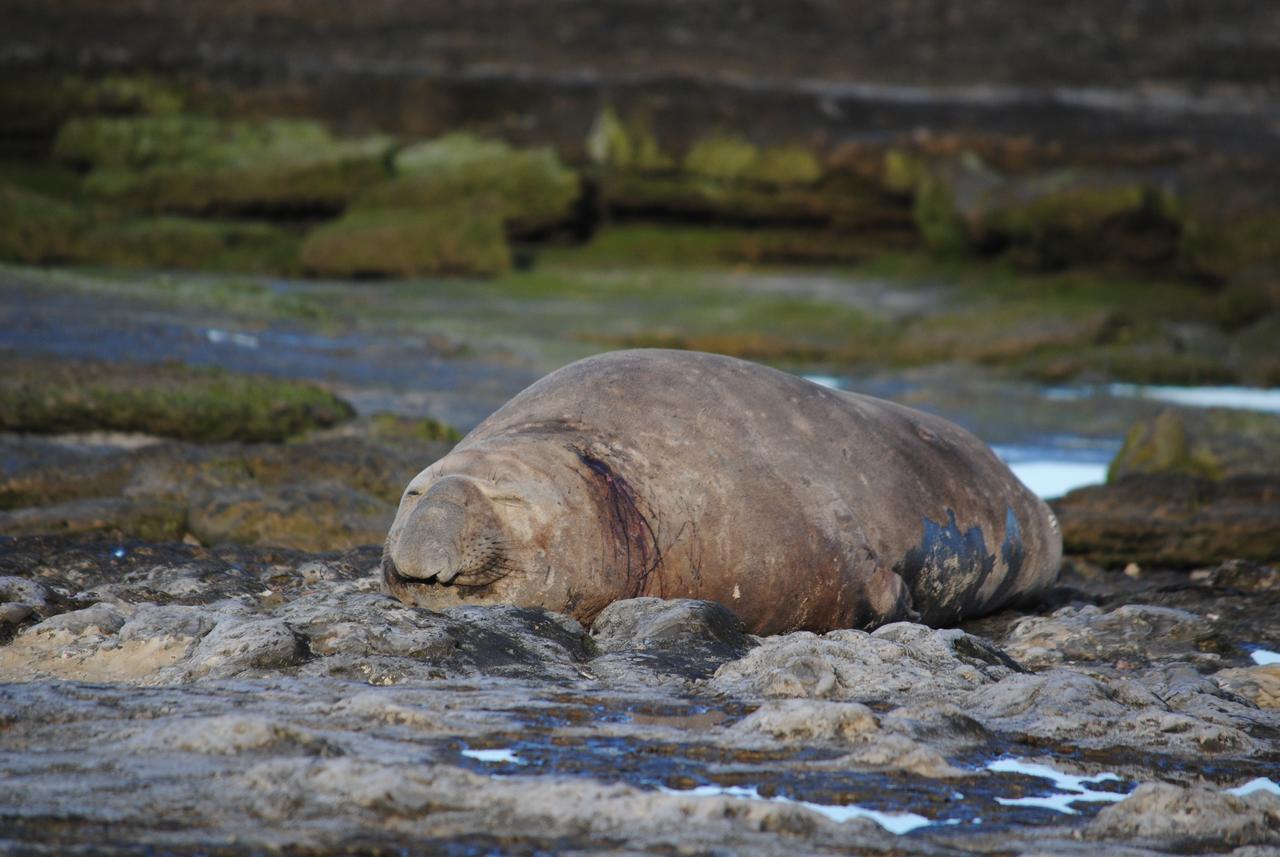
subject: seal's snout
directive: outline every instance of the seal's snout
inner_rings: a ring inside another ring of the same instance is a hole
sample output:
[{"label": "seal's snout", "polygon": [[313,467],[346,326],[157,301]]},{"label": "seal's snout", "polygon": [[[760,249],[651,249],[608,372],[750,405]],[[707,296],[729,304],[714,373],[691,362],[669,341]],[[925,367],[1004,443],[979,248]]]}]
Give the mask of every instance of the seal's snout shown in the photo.
[{"label": "seal's snout", "polygon": [[402,519],[388,548],[388,556],[396,574],[411,583],[450,585],[485,585],[506,574],[503,531],[491,501],[470,479],[446,476],[435,484],[412,505],[401,510]]}]

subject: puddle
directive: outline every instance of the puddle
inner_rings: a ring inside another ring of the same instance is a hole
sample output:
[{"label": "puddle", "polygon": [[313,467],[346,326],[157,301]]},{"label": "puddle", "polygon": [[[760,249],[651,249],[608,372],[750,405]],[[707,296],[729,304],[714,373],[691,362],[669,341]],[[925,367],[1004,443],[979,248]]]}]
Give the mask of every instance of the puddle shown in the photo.
[{"label": "puddle", "polygon": [[488,764],[507,764],[523,765],[527,763],[509,749],[464,749],[459,752],[463,756]]},{"label": "puddle", "polygon": [[686,796],[720,796],[735,797],[776,803],[797,805],[816,812],[840,824],[854,818],[868,818],[893,834],[901,835],[923,827],[938,824],[959,824],[959,819],[937,821],[912,813],[886,813],[854,805],[837,806],[790,799],[784,796],[763,797],[755,787],[705,785],[683,790],[663,787],[658,790],[668,794]]},{"label": "puddle", "polygon": [[1239,796],[1245,796],[1252,793],[1262,791],[1280,796],[1280,786],[1274,781],[1269,778],[1262,777],[1258,777],[1240,786],[1234,788],[1224,789],[1227,793]]},{"label": "puddle", "polygon": [[1251,651],[1250,656],[1256,665],[1265,665],[1280,664],[1280,653],[1261,648]]},{"label": "puddle", "polygon": [[1080,812],[1071,805],[1078,802],[1117,802],[1127,797],[1127,793],[1092,790],[1088,785],[1106,782],[1124,782],[1113,772],[1084,777],[1067,774],[1042,764],[1028,763],[1016,758],[1002,758],[988,764],[985,769],[997,773],[1010,773],[1049,780],[1059,792],[1041,796],[1027,796],[1015,798],[995,797],[996,802],[1004,806],[1014,806],[1046,809],[1065,814],[1075,815]]}]

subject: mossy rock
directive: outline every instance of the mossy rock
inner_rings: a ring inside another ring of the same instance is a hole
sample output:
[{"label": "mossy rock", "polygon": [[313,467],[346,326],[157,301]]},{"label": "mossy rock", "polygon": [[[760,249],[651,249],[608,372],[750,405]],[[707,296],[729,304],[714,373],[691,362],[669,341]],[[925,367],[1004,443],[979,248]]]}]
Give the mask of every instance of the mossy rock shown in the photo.
[{"label": "mossy rock", "polygon": [[1183,264],[1189,273],[1217,280],[1224,280],[1257,270],[1265,270],[1273,273],[1280,269],[1280,210],[1262,210],[1234,216],[1210,212],[1187,214],[1182,224],[1179,252]]},{"label": "mossy rock", "polygon": [[85,205],[8,185],[0,185],[0,259],[30,264],[79,263],[125,268],[161,268],[286,273],[297,269],[298,240],[291,232],[265,223],[198,220],[180,217],[141,217],[106,208]]},{"label": "mossy rock", "polygon": [[454,205],[424,210],[352,210],[338,220],[320,227],[307,236],[300,253],[301,265],[309,272],[325,276],[345,277],[392,276],[404,277],[441,274],[490,275],[507,271],[512,263],[500,213],[484,206]]},{"label": "mossy rock", "polygon": [[975,249],[975,238],[971,220],[974,207],[1003,183],[1005,179],[972,153],[966,152],[956,156],[929,163],[912,154],[902,153],[885,165],[894,172],[888,186],[892,192],[907,182],[914,182],[913,215],[915,225],[927,247],[942,254],[965,254]]},{"label": "mossy rock", "polygon": [[620,213],[718,220],[725,223],[767,224],[819,224],[847,230],[875,228],[901,229],[910,225],[912,213],[900,201],[868,189],[842,184],[824,184],[802,187],[771,187],[759,184],[724,181],[682,174],[647,174],[616,172],[602,176],[600,187],[603,204],[611,210]]},{"label": "mossy rock", "polygon": [[296,269],[299,239],[288,231],[263,223],[196,220],[172,215],[152,218],[137,218],[105,223],[88,230],[76,248],[75,256],[79,261],[121,268],[163,268],[231,272],[261,272],[286,273]]},{"label": "mossy rock", "polygon": [[382,542],[394,518],[396,505],[335,481],[309,480],[280,486],[227,489],[208,496],[190,510],[188,522],[191,533],[203,544],[244,544],[282,547],[308,551],[324,551]]},{"label": "mossy rock", "polygon": [[1231,477],[1270,474],[1280,475],[1280,415],[1229,409],[1184,409],[1170,408],[1162,411],[1155,417],[1135,424],[1128,432],[1122,448],[1110,465],[1108,479],[1112,481],[1136,474],[1175,473],[1217,480]]},{"label": "mossy rock", "polygon": [[252,212],[295,213],[339,210],[362,190],[385,179],[389,173],[388,158],[394,141],[383,136],[347,141],[333,138],[320,123],[302,120],[234,121],[182,115],[111,118],[100,117],[70,120],[60,129],[53,149],[56,159],[92,168],[84,183],[85,192],[95,197],[149,210],[196,214]]},{"label": "mossy rock", "polygon": [[71,203],[25,189],[7,185],[0,185],[0,259],[25,263],[44,263],[69,261],[77,258],[80,239],[90,222],[89,218]]},{"label": "mossy rock", "polygon": [[588,155],[594,163],[603,168],[643,172],[666,171],[675,167],[675,161],[663,151],[651,129],[646,124],[635,121],[628,123],[623,121],[612,107],[606,107],[596,117],[588,133],[586,147]]},{"label": "mossy rock", "polygon": [[1083,174],[1072,171],[1059,171],[1027,178],[1011,179],[979,198],[963,213],[977,244],[1008,247],[1015,259],[1043,269],[1100,262],[1119,262],[1142,268],[1173,267],[1177,262],[1181,228],[1176,202],[1169,193],[1140,179],[1121,176]]},{"label": "mossy rock", "polygon": [[35,143],[32,154],[45,149],[62,124],[73,117],[172,114],[181,110],[185,99],[183,91],[172,83],[152,75],[114,74],[89,76],[61,73],[15,73],[11,71],[0,82],[0,113],[6,117],[0,132],[0,140]]},{"label": "mossy rock", "polygon": [[352,207],[362,210],[392,209],[429,210],[483,201],[516,234],[536,232],[568,220],[581,193],[578,176],[566,167],[550,148],[516,149],[501,141],[484,139],[465,134],[452,134],[439,139],[410,146],[397,153],[394,162],[397,177],[362,194]]},{"label": "mossy rock", "polygon": [[725,264],[842,263],[859,262],[884,251],[886,246],[900,248],[907,245],[906,235],[859,235],[829,229],[773,227],[746,228],[727,226],[629,224],[609,227],[596,232],[589,244],[574,250],[571,257],[575,264],[606,266],[718,267]]},{"label": "mossy rock", "polygon": [[462,439],[462,433],[454,427],[432,418],[417,418],[387,413],[383,413],[373,416],[370,426],[370,436],[380,439],[451,443],[456,443]]},{"label": "mossy rock", "polygon": [[314,385],[168,363],[151,365],[5,357],[6,373],[0,379],[0,430],[41,433],[107,430],[145,433],[196,441],[280,441],[312,429],[334,425],[352,417],[355,411],[344,401]]},{"label": "mossy rock", "polygon": [[684,174],[729,183],[751,183],[781,187],[813,184],[822,177],[822,167],[816,156],[804,147],[796,145],[783,146],[761,149],[744,139],[731,136],[718,136],[695,141],[686,154],[682,163]]},{"label": "mossy rock", "polygon": [[0,532],[11,535],[96,533],[118,538],[130,538],[153,542],[179,541],[188,530],[185,504],[171,502],[168,498],[148,497],[112,496],[75,499],[59,503],[0,512]]}]

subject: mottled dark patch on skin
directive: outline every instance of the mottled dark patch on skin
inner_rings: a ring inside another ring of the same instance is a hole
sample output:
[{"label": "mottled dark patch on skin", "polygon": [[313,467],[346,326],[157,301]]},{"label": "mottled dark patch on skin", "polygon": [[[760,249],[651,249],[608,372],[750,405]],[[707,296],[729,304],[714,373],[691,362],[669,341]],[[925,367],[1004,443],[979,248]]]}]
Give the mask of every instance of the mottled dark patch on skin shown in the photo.
[{"label": "mottled dark patch on skin", "polygon": [[637,597],[645,593],[650,578],[662,565],[663,555],[656,533],[648,518],[641,509],[632,486],[605,461],[580,448],[574,448],[574,452],[591,475],[584,478],[591,490],[601,519],[611,540],[616,558],[624,565],[627,597]]},{"label": "mottled dark patch on skin", "polygon": [[[994,570],[997,555],[988,552],[981,527],[975,526],[961,531],[954,510],[947,508],[948,522],[944,525],[924,517],[922,521],[923,532],[920,544],[909,551],[894,569],[907,582],[916,603],[930,605],[921,615],[932,624],[943,622],[953,623],[978,611],[982,604],[1002,601],[1015,590],[1026,555],[1021,529],[1012,507],[1006,507],[1005,535],[999,550],[1006,570],[995,593],[980,598],[982,587]],[[942,569],[953,557],[957,565],[945,575],[936,575],[953,588],[949,591],[919,592],[919,582],[925,569]]]},{"label": "mottled dark patch on skin", "polygon": [[[920,544],[910,549],[894,569],[906,582],[911,591],[915,605],[926,605],[921,613],[930,624],[958,621],[966,605],[974,601],[977,592],[994,568],[995,556],[987,550],[981,527],[976,525],[961,531],[954,510],[947,508],[948,522],[944,525],[923,516],[922,521],[923,532]],[[949,586],[963,587],[960,591],[920,592],[920,581],[925,570],[942,570],[953,560],[957,564],[944,575],[934,572],[930,577],[945,580]]]},{"label": "mottled dark patch on skin", "polygon": [[1020,526],[1013,508],[1009,506],[1006,511],[1005,536],[1000,548],[1001,558],[1005,566],[1005,574],[991,597],[992,600],[1003,602],[1009,598],[1016,589],[1027,553]]}]

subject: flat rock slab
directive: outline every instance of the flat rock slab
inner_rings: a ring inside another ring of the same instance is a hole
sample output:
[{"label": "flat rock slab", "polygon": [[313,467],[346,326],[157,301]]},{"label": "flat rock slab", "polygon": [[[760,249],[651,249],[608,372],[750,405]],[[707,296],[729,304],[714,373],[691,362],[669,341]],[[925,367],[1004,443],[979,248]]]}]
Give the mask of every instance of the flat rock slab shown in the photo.
[{"label": "flat rock slab", "polygon": [[613,604],[589,630],[562,615],[510,607],[407,608],[380,590],[375,547],[336,554],[44,537],[0,538],[0,848],[26,854],[171,853],[613,853],[732,852],[749,854],[1095,852],[1208,850],[1229,820],[1230,846],[1274,845],[1280,798],[1263,788],[1242,796],[1225,791],[1277,771],[1280,727],[1272,669],[1250,659],[1276,592],[1225,584],[1271,580],[1273,569],[1237,564],[1209,570],[1172,592],[1162,577],[1091,579],[1070,570],[1055,604],[1038,613],[991,618],[978,633],[898,622],[875,630],[751,638],[731,611],[709,602],[639,599]]}]

